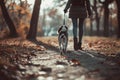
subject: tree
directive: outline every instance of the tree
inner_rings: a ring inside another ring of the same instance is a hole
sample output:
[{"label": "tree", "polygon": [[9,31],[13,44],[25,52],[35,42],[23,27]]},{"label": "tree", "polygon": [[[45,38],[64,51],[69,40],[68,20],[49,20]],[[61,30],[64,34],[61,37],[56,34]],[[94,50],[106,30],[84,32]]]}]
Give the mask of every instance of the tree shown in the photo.
[{"label": "tree", "polygon": [[34,8],[33,11],[31,20],[30,24],[30,28],[29,32],[27,36],[27,39],[32,40],[36,40],[37,31],[37,27],[39,16],[40,7],[41,3],[41,0],[35,0]]},{"label": "tree", "polygon": [[1,0],[0,3],[1,8],[3,16],[4,16],[5,21],[8,26],[10,31],[10,35],[8,36],[13,37],[17,37],[18,36],[17,32],[15,28],[15,26],[7,11],[7,8],[6,8],[4,0]]},{"label": "tree", "polygon": [[117,38],[120,38],[120,0],[116,0],[117,6],[118,10],[117,8],[117,13],[118,25],[118,29]]},{"label": "tree", "polygon": [[104,36],[107,37],[109,36],[109,7],[108,7],[111,2],[112,4],[113,0],[107,0],[103,1],[99,0],[99,2],[103,4],[104,10],[104,22],[103,26],[104,28]]},{"label": "tree", "polygon": [[98,12],[98,10],[97,10],[99,6],[96,5],[98,4],[97,0],[94,0],[92,8],[94,10],[95,14],[96,23],[97,33],[98,37],[100,34],[100,24],[99,26],[100,22],[100,18]]}]

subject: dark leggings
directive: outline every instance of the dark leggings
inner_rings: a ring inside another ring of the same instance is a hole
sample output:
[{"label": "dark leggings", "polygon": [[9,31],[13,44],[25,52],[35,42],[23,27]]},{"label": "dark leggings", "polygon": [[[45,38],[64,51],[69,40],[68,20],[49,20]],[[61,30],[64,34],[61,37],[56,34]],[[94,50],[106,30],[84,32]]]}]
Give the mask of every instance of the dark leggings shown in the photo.
[{"label": "dark leggings", "polygon": [[70,18],[72,19],[73,27],[73,37],[76,38],[77,38],[77,28],[79,25],[79,41],[81,44],[83,33],[83,24],[85,19],[83,18]]}]

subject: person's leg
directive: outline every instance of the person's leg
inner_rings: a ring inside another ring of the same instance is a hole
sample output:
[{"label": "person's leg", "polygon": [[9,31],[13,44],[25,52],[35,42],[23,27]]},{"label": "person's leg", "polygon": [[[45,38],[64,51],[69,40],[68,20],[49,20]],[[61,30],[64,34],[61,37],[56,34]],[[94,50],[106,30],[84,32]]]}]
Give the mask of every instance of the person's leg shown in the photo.
[{"label": "person's leg", "polygon": [[86,19],[82,18],[79,18],[79,40],[78,45],[78,49],[82,50],[81,46],[82,44],[83,31],[83,27],[84,21]]},{"label": "person's leg", "polygon": [[77,18],[72,18],[73,28],[73,37],[76,37],[77,39]]},{"label": "person's leg", "polygon": [[73,28],[73,34],[74,46],[74,50],[78,50],[77,42],[78,44],[77,39],[77,18],[72,18]]}]

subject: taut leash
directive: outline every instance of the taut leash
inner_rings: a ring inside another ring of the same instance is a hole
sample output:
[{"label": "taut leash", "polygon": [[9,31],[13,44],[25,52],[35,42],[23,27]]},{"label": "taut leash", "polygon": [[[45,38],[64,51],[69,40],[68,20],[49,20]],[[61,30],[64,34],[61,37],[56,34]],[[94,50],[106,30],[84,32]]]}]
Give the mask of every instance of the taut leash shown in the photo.
[{"label": "taut leash", "polygon": [[65,25],[65,12],[64,14],[64,18],[63,25]]}]

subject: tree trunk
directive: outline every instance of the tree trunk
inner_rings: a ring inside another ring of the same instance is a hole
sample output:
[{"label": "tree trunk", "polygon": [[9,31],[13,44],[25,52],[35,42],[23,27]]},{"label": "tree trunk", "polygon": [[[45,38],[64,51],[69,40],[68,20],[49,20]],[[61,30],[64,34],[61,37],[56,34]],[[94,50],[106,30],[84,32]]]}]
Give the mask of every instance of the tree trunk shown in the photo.
[{"label": "tree trunk", "polygon": [[118,27],[117,38],[120,38],[120,0],[116,0],[118,10],[117,13],[118,25]]},{"label": "tree trunk", "polygon": [[10,35],[8,36],[13,37],[17,37],[18,35],[16,30],[15,27],[14,22],[13,24],[12,20],[9,15],[6,8],[4,0],[1,0],[0,3],[1,8],[3,16],[4,16],[5,21],[8,26],[10,31]]},{"label": "tree trunk", "polygon": [[93,36],[93,27],[92,20],[91,18],[90,25],[90,36]]},{"label": "tree trunk", "polygon": [[35,0],[34,8],[33,11],[31,20],[30,25],[30,29],[28,35],[27,34],[27,39],[32,40],[36,39],[34,40],[36,40],[37,31],[37,27],[39,16],[40,7],[41,3],[41,0]]},{"label": "tree trunk", "polygon": [[96,18],[97,26],[96,24],[97,30],[97,36],[100,36],[100,20],[97,14]]},{"label": "tree trunk", "polygon": [[109,7],[108,9],[109,4],[113,2],[115,0],[104,0],[104,2],[101,0],[98,1],[103,4],[104,10],[104,21],[102,22],[104,22],[103,26],[104,28],[104,32],[103,32],[105,37],[108,37],[109,35]]},{"label": "tree trunk", "polygon": [[105,37],[108,37],[109,35],[109,8],[108,7],[109,3],[106,2],[106,4],[104,4],[104,22],[103,26],[104,28],[104,32],[103,32]]},{"label": "tree trunk", "polygon": [[99,23],[100,20],[97,9],[97,0],[94,0],[94,7],[93,5],[94,9],[96,18],[96,24],[97,32],[97,36],[101,35],[100,34],[100,29],[99,25],[100,21]]}]

